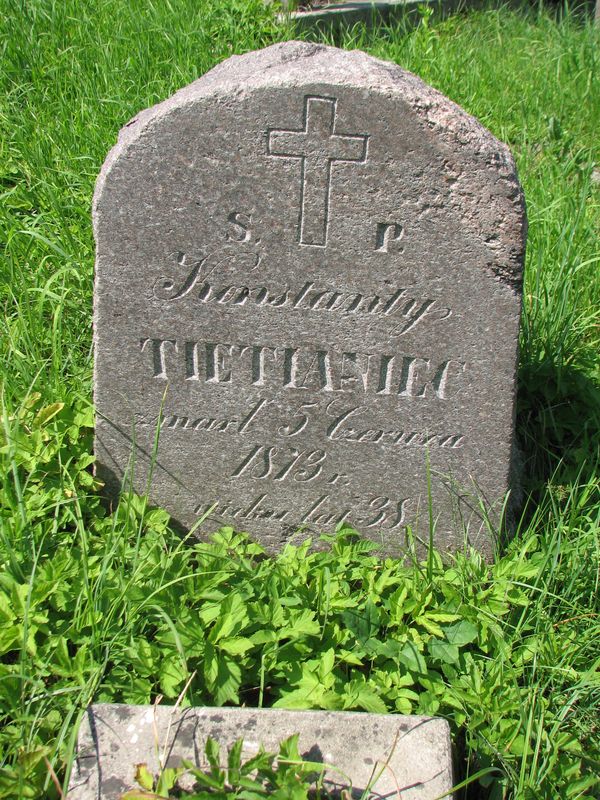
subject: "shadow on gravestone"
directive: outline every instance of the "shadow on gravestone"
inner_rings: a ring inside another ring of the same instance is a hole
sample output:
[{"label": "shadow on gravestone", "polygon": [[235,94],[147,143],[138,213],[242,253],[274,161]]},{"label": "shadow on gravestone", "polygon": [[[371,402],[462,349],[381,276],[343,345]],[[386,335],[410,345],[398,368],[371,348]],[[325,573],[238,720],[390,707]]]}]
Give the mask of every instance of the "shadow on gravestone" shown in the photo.
[{"label": "shadow on gravestone", "polygon": [[351,524],[392,554],[402,554],[407,526],[427,542],[432,508],[436,547],[452,552],[468,540],[490,558],[511,478],[514,447],[514,393],[526,223],[523,197],[509,149],[455,104],[408,72],[362,53],[291,41],[230,59],[158,106],[144,111],[124,127],[99,176],[94,201],[94,224],[97,247],[95,302],[95,357],[96,449],[99,473],[113,497],[124,480],[168,511],[185,529],[206,516],[199,532],[205,536],[225,524],[246,530],[272,552],[290,540]]}]

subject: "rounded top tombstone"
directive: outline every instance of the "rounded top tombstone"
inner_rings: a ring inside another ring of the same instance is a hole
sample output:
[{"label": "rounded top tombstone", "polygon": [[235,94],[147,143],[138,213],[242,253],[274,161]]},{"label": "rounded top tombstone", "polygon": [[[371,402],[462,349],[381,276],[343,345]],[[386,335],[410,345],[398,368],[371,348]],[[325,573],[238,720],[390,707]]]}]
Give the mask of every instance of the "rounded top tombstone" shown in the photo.
[{"label": "rounded top tombstone", "polygon": [[95,339],[96,450],[101,476],[114,494],[125,478],[189,528],[200,519],[206,533],[225,525],[247,530],[273,551],[292,538],[351,524],[392,553],[402,552],[407,527],[427,539],[433,514],[436,544],[445,550],[461,547],[466,529],[473,543],[490,555],[489,520],[495,525],[511,479],[514,390],[525,230],[524,204],[511,153],[471,116],[410,73],[362,53],[291,41],[230,59],[164,102],[141,113],[124,127],[99,176],[93,203],[96,240]]}]

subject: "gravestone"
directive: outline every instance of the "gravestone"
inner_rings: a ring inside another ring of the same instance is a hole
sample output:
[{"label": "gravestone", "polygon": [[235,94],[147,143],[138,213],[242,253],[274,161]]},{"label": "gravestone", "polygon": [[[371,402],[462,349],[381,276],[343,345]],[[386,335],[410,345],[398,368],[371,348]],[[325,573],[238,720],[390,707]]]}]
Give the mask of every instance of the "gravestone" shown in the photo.
[{"label": "gravestone", "polygon": [[407,524],[422,540],[429,537],[431,516],[439,548],[460,549],[467,527],[471,541],[489,556],[492,545],[485,518],[496,524],[511,478],[515,376],[525,234],[524,202],[510,152],[472,117],[412,74],[362,53],[291,41],[230,59],[164,102],[141,113],[124,127],[99,176],[93,207],[96,242],[95,341],[96,450],[100,475],[114,496],[123,481],[167,509],[180,524],[209,533],[226,524],[251,533],[272,552],[291,539],[349,523],[393,553],[402,552]]}]

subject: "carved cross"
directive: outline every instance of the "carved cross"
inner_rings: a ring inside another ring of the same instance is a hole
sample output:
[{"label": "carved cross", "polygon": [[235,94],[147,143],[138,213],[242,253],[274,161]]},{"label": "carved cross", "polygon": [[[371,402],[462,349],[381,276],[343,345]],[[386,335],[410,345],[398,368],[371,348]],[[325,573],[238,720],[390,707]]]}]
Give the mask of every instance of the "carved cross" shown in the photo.
[{"label": "carved cross", "polygon": [[274,157],[301,159],[301,190],[299,228],[299,242],[305,245],[326,246],[329,217],[329,206],[331,190],[331,167],[333,162],[366,162],[368,136],[336,133],[336,99],[317,96],[305,96],[304,102],[303,130],[268,129],[267,153]]}]

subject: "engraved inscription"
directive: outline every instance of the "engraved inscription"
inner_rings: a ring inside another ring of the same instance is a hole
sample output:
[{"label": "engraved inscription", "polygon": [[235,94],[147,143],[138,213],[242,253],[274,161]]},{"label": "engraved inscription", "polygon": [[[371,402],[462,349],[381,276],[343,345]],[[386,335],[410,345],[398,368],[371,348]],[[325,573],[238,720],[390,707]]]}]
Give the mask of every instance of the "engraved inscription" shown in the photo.
[{"label": "engraved inscription", "polygon": [[194,513],[199,516],[204,517],[210,514],[219,517],[244,521],[255,520],[274,520],[285,521],[291,513],[290,509],[276,510],[266,505],[271,501],[267,492],[252,499],[248,505],[237,506],[235,501],[226,501],[219,499],[214,502],[202,502],[195,507]]},{"label": "engraved inscription", "polygon": [[[174,254],[177,264],[185,270],[185,278],[178,280],[172,277],[161,276],[155,282],[153,288],[153,294],[156,299],[166,301],[176,301],[188,296],[201,280],[205,281],[208,277],[228,263],[249,272],[259,268],[261,261],[260,253],[243,251],[239,249],[239,242],[245,242],[249,239],[243,238],[237,240],[238,244],[233,243],[222,247],[206,255],[194,256],[180,251]],[[238,219],[236,223],[241,231],[242,227]]]},{"label": "engraved inscription", "polygon": [[246,432],[262,410],[269,405],[269,401],[262,399],[252,406],[248,413],[240,417],[224,418],[190,415],[186,416],[169,413],[165,414],[161,421],[161,428],[171,430],[184,430],[208,432],[224,432],[242,434]]},{"label": "engraved inscription", "polygon": [[268,478],[274,481],[283,481],[287,479],[307,483],[315,479],[321,474],[326,456],[326,452],[320,449],[300,451],[295,448],[283,448],[256,444],[231,473],[231,478],[238,478],[244,474],[255,479],[264,479]]},{"label": "engraved inscription", "polygon": [[337,401],[331,401],[326,408],[326,415],[334,420],[328,426],[326,432],[327,438],[333,441],[341,441],[360,443],[369,443],[381,445],[407,446],[440,447],[456,449],[462,447],[464,443],[464,436],[460,434],[432,433],[413,431],[401,429],[387,429],[379,427],[368,427],[364,420],[364,416],[369,410],[367,406],[356,406],[340,410]]},{"label": "engraved inscription", "polygon": [[[384,448],[390,447],[459,449],[465,446],[465,436],[461,433],[442,431],[429,431],[383,427],[370,417],[371,410],[365,405],[345,407],[336,399],[327,403],[324,411],[325,419],[319,419],[319,402],[303,403],[285,420],[279,424],[274,419],[273,428],[279,437],[290,439],[306,431],[317,428],[323,432],[323,436],[331,441],[341,441],[354,444],[374,444]],[[161,430],[166,431],[186,431],[203,433],[225,433],[237,435],[251,434],[255,421],[260,413],[261,419],[271,403],[263,398],[253,405],[247,413],[229,418],[197,414],[177,414],[170,411],[166,412],[161,421]],[[157,418],[145,419],[142,414],[138,414],[137,425],[156,427]],[[251,459],[257,460],[259,453],[258,449]],[[249,462],[242,469],[239,475],[249,467]],[[315,424],[315,419],[319,420],[319,425]]]},{"label": "engraved inscription", "polygon": [[[331,393],[360,394],[380,396],[390,395],[407,398],[429,398],[445,400],[458,389],[457,384],[467,365],[453,359],[435,360],[431,358],[402,354],[380,354],[354,351],[346,352],[305,347],[277,346],[190,341],[180,343],[175,339],[142,338],[140,342],[141,352],[149,351],[152,378],[170,380],[177,374],[176,356],[183,363],[185,380],[202,382],[215,385],[278,386],[289,389]],[[172,355],[167,359],[167,348]]]},{"label": "engraved inscription", "polygon": [[[387,530],[400,528],[406,521],[411,498],[396,499],[381,495],[362,499],[355,507],[342,510],[335,508],[335,500],[331,494],[325,493],[316,498],[306,509],[294,514],[296,518],[290,529],[302,525],[313,525],[321,528],[331,528],[350,520],[361,528],[382,529]],[[193,511],[198,516],[213,515],[217,518],[221,517],[246,522],[253,520],[274,520],[291,522],[292,511],[288,508],[282,509],[273,508],[275,504],[269,492],[265,492],[252,498],[248,503],[240,505],[238,501],[218,499],[214,502],[200,502]]]},{"label": "engraved inscription", "polygon": [[367,163],[368,136],[360,134],[345,134],[337,132],[337,99],[318,96],[304,96],[303,129],[269,129],[267,135],[267,151],[270,156],[299,159],[301,168],[301,186],[298,237],[299,244],[326,247],[330,210],[331,180],[332,164],[336,162],[348,162]]},{"label": "engraved inscription", "polygon": [[202,303],[233,307],[243,307],[251,304],[264,308],[292,310],[305,310],[349,316],[371,315],[383,318],[401,319],[389,330],[389,335],[396,337],[407,334],[418,324],[445,320],[452,315],[451,309],[439,305],[437,300],[425,297],[414,296],[416,289],[409,287],[402,287],[392,290],[387,294],[367,294],[356,291],[340,290],[319,285],[312,281],[305,282],[302,286],[280,288],[274,291],[263,285],[240,283],[215,284],[210,278],[217,268],[237,257],[236,265],[243,268],[248,272],[254,272],[262,262],[259,254],[234,250],[216,252],[205,258],[194,259],[183,253],[177,253],[177,264],[191,270],[177,287],[175,280],[162,277],[156,282],[154,288],[154,297],[172,302],[190,295]]}]

